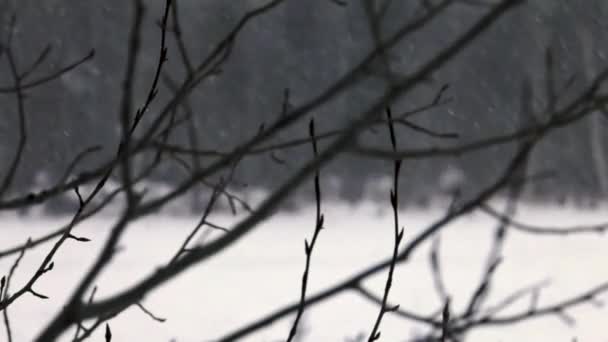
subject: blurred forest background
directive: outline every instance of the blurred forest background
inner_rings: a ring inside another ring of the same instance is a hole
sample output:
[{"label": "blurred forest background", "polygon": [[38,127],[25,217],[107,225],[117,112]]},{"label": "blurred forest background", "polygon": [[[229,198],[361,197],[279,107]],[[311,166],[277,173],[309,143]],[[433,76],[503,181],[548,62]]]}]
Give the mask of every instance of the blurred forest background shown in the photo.
[{"label": "blurred forest background", "polygon": [[[77,154],[94,145],[103,149],[82,162],[75,173],[93,168],[108,157],[120,139],[120,122],[117,115],[130,16],[128,1],[35,0],[0,0],[1,35],[6,36],[13,10],[16,14],[15,49],[19,62],[28,66],[47,45],[53,49],[41,72],[56,69],[95,50],[95,58],[59,79],[27,93],[27,123],[29,139],[13,190],[21,194],[57,181]],[[608,1],[534,0],[508,14],[446,68],[439,71],[434,79],[392,109],[398,113],[429,103],[443,84],[449,85],[444,95],[451,101],[411,119],[418,125],[440,132],[453,133],[458,136],[432,138],[414,130],[399,140],[408,148],[443,146],[516,131],[523,124],[520,115],[522,89],[535,89],[529,105],[540,108],[545,94],[534,94],[543,88],[546,51],[550,46],[561,83],[580,88],[607,58]],[[201,150],[228,151],[245,137],[255,135],[262,124],[279,115],[286,93],[294,106],[320,92],[361,58],[373,45],[360,1],[344,1],[342,5],[330,0],[287,1],[260,20],[253,21],[238,38],[229,61],[218,75],[195,91],[189,99],[195,126],[182,126],[169,140],[183,145],[194,139]],[[607,116],[599,112],[576,124],[556,132],[538,146],[531,159],[530,172],[556,172],[555,176],[529,185],[527,193],[529,200],[592,203],[608,195]],[[472,193],[490,181],[503,166],[504,156],[514,150],[512,145],[504,145],[459,157],[436,157],[405,164],[402,176],[403,202],[422,206],[455,182]],[[193,57],[202,58],[226,33],[246,11],[263,3],[257,0],[209,1],[180,0],[181,29]],[[389,174],[388,162],[367,160],[346,154],[323,170],[325,184],[340,198],[355,202],[365,198],[368,190]],[[431,25],[403,44],[390,57],[399,68],[410,70],[447,42],[479,13],[474,7],[462,5],[448,9],[447,26]],[[237,167],[235,180],[254,189],[273,188],[311,154],[307,145],[291,149],[247,158]],[[370,79],[314,114],[320,133],[339,126],[372,97],[370,89],[383,83]],[[0,160],[10,160],[18,140],[18,118],[14,94],[0,93]],[[140,85],[148,84],[156,66],[158,25],[144,25],[146,32],[138,73]],[[171,95],[171,85],[184,75],[174,41],[169,39],[169,60],[156,106]],[[412,16],[416,1],[394,1],[382,26],[387,32]],[[175,164],[156,173],[153,178],[158,183],[175,183],[182,171]],[[158,20],[164,1],[148,2],[148,23]],[[386,144],[386,135],[369,132],[362,137],[368,145]],[[286,131],[276,141],[307,135],[303,124]],[[4,62],[0,67],[0,86],[10,85],[10,73]],[[143,98],[148,88],[141,86],[137,95]]]}]

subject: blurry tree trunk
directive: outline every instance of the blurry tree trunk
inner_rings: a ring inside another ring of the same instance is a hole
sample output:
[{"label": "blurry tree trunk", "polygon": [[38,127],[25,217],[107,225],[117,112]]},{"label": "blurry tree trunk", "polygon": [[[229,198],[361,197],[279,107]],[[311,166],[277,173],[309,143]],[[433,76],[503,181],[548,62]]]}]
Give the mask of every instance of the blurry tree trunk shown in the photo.
[{"label": "blurry tree trunk", "polygon": [[[519,121],[519,129],[523,129],[541,124],[543,118],[538,116],[538,113],[535,111],[533,102],[534,98],[534,90],[532,85],[532,81],[527,77],[522,84],[521,103],[521,107]],[[515,178],[525,179],[531,172],[531,154],[520,166],[514,173]],[[528,139],[521,139],[518,145],[522,146],[529,143]],[[518,197],[519,193],[522,189],[512,189],[513,193],[513,196]],[[534,182],[532,182],[526,186],[530,187],[534,186]],[[533,187],[530,191],[534,192]]]},{"label": "blurry tree trunk", "polygon": [[[187,133],[188,137],[188,142],[191,149],[199,149],[198,128],[196,115],[191,113],[191,117],[188,123],[188,131]],[[201,186],[197,185],[192,188],[191,193],[191,198],[190,209],[192,213],[198,213],[204,206],[202,199]],[[199,156],[195,154],[192,154],[191,162],[195,170],[200,170],[202,165]]]},{"label": "blurry tree trunk", "polygon": [[[598,193],[599,197],[604,198],[608,193],[608,163],[606,159],[606,153],[604,143],[604,138],[602,132],[603,124],[603,120],[600,113],[594,113],[587,122],[589,126],[590,135],[589,133],[591,151],[591,155],[598,187]],[[585,80],[589,82],[594,74],[593,51],[594,48],[591,33],[586,30],[582,29],[579,33],[580,40],[582,44],[582,48]]]},{"label": "blurry tree trunk", "polygon": [[599,185],[599,194],[603,199],[608,193],[608,164],[606,159],[603,135],[602,132],[602,126],[603,124],[602,119],[598,112],[593,114],[588,121],[590,128],[591,150],[594,164],[594,168]]}]

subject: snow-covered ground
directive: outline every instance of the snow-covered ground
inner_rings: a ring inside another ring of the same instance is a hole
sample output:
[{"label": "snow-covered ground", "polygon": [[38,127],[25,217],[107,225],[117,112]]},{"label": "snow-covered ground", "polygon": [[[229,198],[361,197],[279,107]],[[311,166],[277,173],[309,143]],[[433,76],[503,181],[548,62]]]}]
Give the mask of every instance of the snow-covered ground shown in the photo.
[{"label": "snow-covered ground", "polygon": [[[304,238],[311,236],[314,222],[314,210],[303,210],[296,214],[278,214],[233,246],[202,265],[195,267],[147,297],[143,304],[158,316],[168,318],[165,323],[154,322],[135,306],[110,321],[115,341],[210,341],[298,299],[304,260]],[[608,280],[608,237],[595,234],[567,237],[533,236],[514,231],[507,242],[504,261],[497,273],[490,302],[496,303],[513,290],[549,279],[551,284],[541,294],[539,305],[570,296]],[[309,294],[323,289],[374,262],[390,256],[393,236],[390,214],[367,205],[355,207],[328,205],[324,210],[327,229],[321,232],[313,257]],[[98,250],[112,222],[112,217],[99,217],[78,228],[77,235],[93,238],[89,243],[69,242],[56,257],[54,270],[43,276],[34,289],[50,297],[46,300],[27,295],[9,308],[15,341],[30,341],[57,311]],[[159,265],[169,260],[198,218],[147,217],[134,225],[123,239],[122,250],[97,283],[97,298],[103,297],[136,282]],[[479,279],[495,223],[481,212],[457,220],[442,233],[442,258],[446,281],[456,309],[465,305]],[[576,326],[568,326],[554,316],[510,326],[481,329],[470,335],[470,341],[571,341],[575,335],[579,341],[603,341],[608,339],[606,308],[584,305],[567,313],[576,318]],[[308,310],[301,327],[306,331],[305,341],[340,341],[370,331],[378,309],[353,293],[348,293]],[[397,270],[390,300],[404,307],[425,314],[435,311],[440,305],[430,276],[427,243],[415,253],[412,260]],[[593,212],[574,209],[529,207],[521,209],[519,218],[527,222],[546,225],[566,225],[608,221],[608,213],[601,208]],[[0,217],[1,247],[11,246],[60,226],[67,219],[51,218],[19,218],[5,215]],[[388,313],[381,327],[383,341],[401,341],[422,329]],[[401,217],[408,239],[442,214],[439,210],[419,212],[405,210]],[[35,251],[27,253],[11,285],[13,290],[21,286],[51,246],[45,245]],[[246,341],[284,341],[293,316],[251,337]],[[366,283],[380,295],[386,272]],[[15,256],[0,260],[0,274],[7,274]],[[235,219],[229,216],[215,215],[213,222],[227,225]],[[103,341],[103,328],[91,340]],[[513,310],[529,305],[525,301]],[[5,339],[1,329],[0,340]]]}]

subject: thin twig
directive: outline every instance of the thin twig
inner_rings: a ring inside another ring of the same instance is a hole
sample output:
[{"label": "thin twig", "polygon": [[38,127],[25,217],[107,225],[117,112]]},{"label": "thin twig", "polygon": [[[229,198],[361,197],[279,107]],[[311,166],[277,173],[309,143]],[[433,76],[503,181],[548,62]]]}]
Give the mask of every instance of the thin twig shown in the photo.
[{"label": "thin twig", "polygon": [[[400,305],[395,305],[391,307],[387,307],[389,293],[392,285],[394,271],[396,266],[399,252],[399,247],[404,234],[404,228],[399,228],[399,178],[401,166],[401,160],[394,160],[393,188],[390,193],[390,202],[393,210],[394,228],[394,239],[392,259],[390,263],[382,301],[378,315],[368,339],[369,342],[375,341],[379,339],[381,334],[379,330],[382,319],[385,313],[394,311],[398,309]],[[391,145],[394,151],[397,149],[397,143],[390,108],[386,110]]]},{"label": "thin twig", "polygon": [[[10,269],[9,274],[7,278],[2,278],[2,291],[0,291],[0,301],[2,302],[6,301],[9,297],[10,283],[16,270],[18,266],[25,254],[26,249],[23,248]],[[3,306],[3,318],[6,330],[7,337],[7,341],[12,342],[13,340],[11,326],[9,318],[8,310],[8,306]],[[26,245],[31,240],[28,238]]]},{"label": "thin twig", "polygon": [[81,58],[71,63],[57,71],[46,76],[41,77],[33,81],[28,82],[20,85],[20,87],[18,88],[14,86],[0,86],[0,93],[13,93],[19,91],[19,89],[22,91],[31,89],[45,84],[57,79],[67,73],[73,70],[79,66],[92,59],[95,55],[95,51],[91,50],[88,54]]},{"label": "thin twig", "polygon": [[[295,319],[288,335],[287,342],[291,342],[296,335],[299,322],[304,312],[305,306],[307,287],[312,255],[319,234],[324,227],[324,216],[321,211],[321,199],[320,176],[319,169],[316,169],[314,177],[314,185],[316,209],[316,214],[315,227],[311,241],[305,240],[305,257],[306,255],[305,268],[302,277],[301,287],[300,304]],[[318,158],[319,154],[315,132],[314,120],[310,120],[309,133],[311,139],[314,157]]]}]

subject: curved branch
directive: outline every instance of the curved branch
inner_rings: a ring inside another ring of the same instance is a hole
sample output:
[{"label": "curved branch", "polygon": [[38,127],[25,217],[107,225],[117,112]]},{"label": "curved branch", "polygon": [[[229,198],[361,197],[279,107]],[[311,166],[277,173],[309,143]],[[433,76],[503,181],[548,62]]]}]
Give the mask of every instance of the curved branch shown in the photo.
[{"label": "curved branch", "polygon": [[507,223],[513,228],[519,231],[526,233],[538,235],[555,235],[560,236],[584,234],[604,234],[608,229],[608,223],[603,223],[588,225],[581,225],[557,227],[553,226],[540,226],[523,223],[514,219],[509,216],[500,213],[487,204],[483,204],[478,208],[483,212],[490,216]]}]

